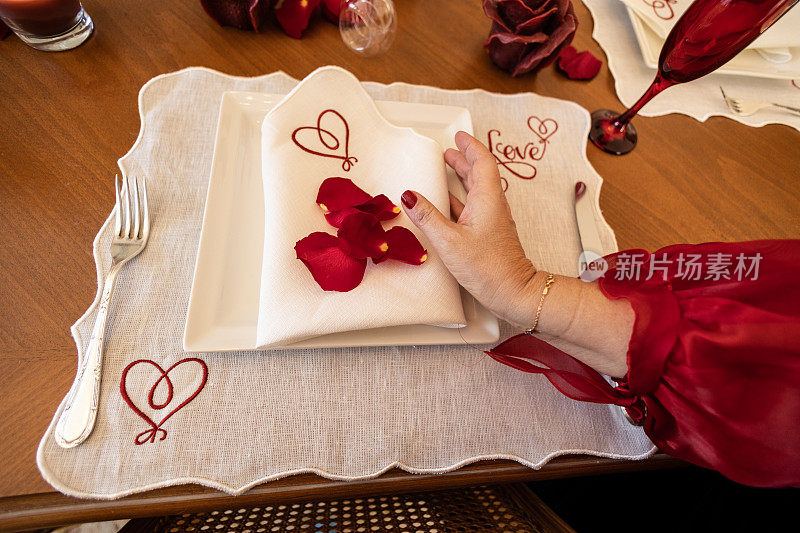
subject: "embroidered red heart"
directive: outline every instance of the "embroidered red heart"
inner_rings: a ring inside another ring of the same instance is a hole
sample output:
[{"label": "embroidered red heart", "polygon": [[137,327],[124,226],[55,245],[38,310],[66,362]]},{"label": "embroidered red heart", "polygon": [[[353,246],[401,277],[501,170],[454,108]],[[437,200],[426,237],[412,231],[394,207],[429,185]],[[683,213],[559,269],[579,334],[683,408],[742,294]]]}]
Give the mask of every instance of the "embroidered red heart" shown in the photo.
[{"label": "embroidered red heart", "polygon": [[303,150],[314,155],[339,159],[343,160],[342,168],[345,172],[349,171],[358,160],[357,158],[349,155],[349,126],[346,120],[337,110],[328,109],[321,112],[318,117],[316,126],[300,126],[292,132],[292,141]]},{"label": "embroidered red heart", "polygon": [[[541,143],[546,143],[549,137],[553,135],[558,130],[558,123],[553,119],[549,118],[542,120],[535,116],[530,116],[527,121],[527,125],[532,132],[539,137]],[[530,123],[534,120],[535,124]]]},{"label": "embroidered red heart", "polygon": [[[194,399],[203,389],[207,381],[208,369],[204,361],[197,358],[185,358],[175,363],[165,371],[158,363],[148,359],[142,359],[134,361],[127,365],[123,371],[120,383],[120,392],[124,400],[135,413],[149,424],[150,428],[136,435],[134,442],[138,445],[148,442],[154,442],[160,431],[162,435],[159,440],[164,440],[168,433],[160,427],[173,415]],[[146,414],[136,406],[129,396],[127,390],[126,379],[129,372],[133,367],[143,363],[149,364],[154,367],[160,375],[150,389],[147,398],[148,405],[155,410],[160,410],[165,408],[172,402],[174,389],[169,373],[179,366],[188,363],[196,363],[200,365],[202,372],[202,377],[199,385],[189,396],[162,418],[160,422],[156,423]],[[156,390],[163,380],[166,384],[167,392],[165,400],[159,403],[155,398]]]}]

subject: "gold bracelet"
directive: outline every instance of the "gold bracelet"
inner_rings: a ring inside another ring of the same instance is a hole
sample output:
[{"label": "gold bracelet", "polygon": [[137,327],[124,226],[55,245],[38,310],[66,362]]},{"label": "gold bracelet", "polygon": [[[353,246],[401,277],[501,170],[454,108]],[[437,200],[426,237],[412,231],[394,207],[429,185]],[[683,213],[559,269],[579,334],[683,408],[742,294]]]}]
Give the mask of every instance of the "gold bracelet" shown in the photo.
[{"label": "gold bracelet", "polygon": [[535,317],[533,324],[529,329],[525,330],[525,334],[532,335],[536,331],[545,299],[551,287],[555,281],[555,276],[550,273],[546,279],[545,283],[537,309]]}]

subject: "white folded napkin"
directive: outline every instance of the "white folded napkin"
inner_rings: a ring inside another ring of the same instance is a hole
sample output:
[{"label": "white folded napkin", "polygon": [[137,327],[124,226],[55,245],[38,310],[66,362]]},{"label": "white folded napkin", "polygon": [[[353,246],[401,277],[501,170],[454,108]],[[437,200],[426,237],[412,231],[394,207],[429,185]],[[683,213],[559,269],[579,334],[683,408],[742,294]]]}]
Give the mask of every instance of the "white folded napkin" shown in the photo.
[{"label": "white folded napkin", "polygon": [[449,212],[449,199],[442,150],[438,143],[409,129],[395,126],[385,120],[353,74],[337,67],[323,67],[310,74],[265,117],[262,127],[262,162],[265,203],[265,234],[258,328],[258,346],[263,347],[284,346],[303,339],[331,333],[399,325],[424,324],[457,327],[466,324],[458,285],[431,246],[403,212],[396,218],[383,223],[385,229],[399,224],[414,232],[428,251],[428,260],[420,266],[414,266],[391,260],[375,265],[370,260],[360,286],[348,292],[324,292],[302,262],[296,258],[294,243],[313,232],[322,231],[335,235],[336,229],[328,224],[315,200],[322,181],[329,177],[347,177],[372,196],[384,194],[397,204],[406,189],[418,190],[444,213]]},{"label": "white folded napkin", "polygon": [[[667,1],[653,0],[620,0],[636,12],[661,38],[665,39],[675,24],[694,0],[671,0]],[[746,48],[788,48],[800,46],[800,9],[795,8],[789,10],[785,15],[759,37]]]}]

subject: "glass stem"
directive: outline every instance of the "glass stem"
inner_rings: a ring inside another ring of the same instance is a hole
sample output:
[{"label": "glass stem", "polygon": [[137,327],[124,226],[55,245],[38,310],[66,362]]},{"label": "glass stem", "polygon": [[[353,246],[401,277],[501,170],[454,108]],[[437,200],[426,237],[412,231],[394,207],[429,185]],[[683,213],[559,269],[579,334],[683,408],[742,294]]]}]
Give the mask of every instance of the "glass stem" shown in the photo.
[{"label": "glass stem", "polygon": [[613,126],[618,129],[623,129],[628,123],[639,111],[642,107],[663,90],[674,84],[674,82],[662,79],[659,73],[656,77],[647,90],[637,101],[634,105],[623,113],[613,122]]}]

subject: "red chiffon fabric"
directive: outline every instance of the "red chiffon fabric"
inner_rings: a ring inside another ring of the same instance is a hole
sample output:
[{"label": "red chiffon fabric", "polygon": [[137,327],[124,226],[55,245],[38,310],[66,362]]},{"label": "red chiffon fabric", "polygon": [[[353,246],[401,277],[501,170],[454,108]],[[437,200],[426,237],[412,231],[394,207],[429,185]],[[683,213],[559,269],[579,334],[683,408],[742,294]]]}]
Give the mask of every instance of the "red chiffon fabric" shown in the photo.
[{"label": "red chiffon fabric", "polygon": [[[631,250],[606,257],[610,267],[598,284],[607,298],[628,298],[636,316],[628,353],[628,375],[613,389],[597,372],[550,345],[529,335],[519,335],[486,352],[495,359],[519,369],[544,374],[560,391],[576,399],[624,406],[655,444],[666,453],[704,467],[715,469],[736,482],[756,486],[800,486],[800,272],[800,239],[668,246],[651,255],[644,250]],[[699,263],[707,272],[720,257],[733,259],[727,277],[687,279],[685,258],[692,255],[701,257]],[[757,275],[732,271],[739,257],[760,257]],[[641,276],[631,279],[620,270],[630,271],[630,257],[635,255],[641,262]],[[669,265],[646,279],[651,266]]]}]

